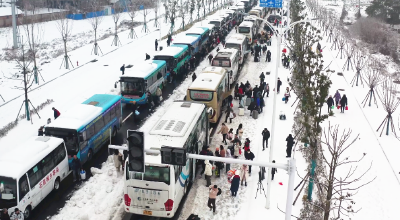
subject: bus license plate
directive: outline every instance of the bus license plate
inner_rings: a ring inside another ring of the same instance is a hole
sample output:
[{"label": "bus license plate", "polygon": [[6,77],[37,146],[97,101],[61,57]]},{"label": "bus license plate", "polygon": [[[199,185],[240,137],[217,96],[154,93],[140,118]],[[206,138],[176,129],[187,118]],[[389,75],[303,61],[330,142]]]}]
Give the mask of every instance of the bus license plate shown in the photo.
[{"label": "bus license plate", "polygon": [[145,215],[152,215],[152,211],[150,211],[144,210],[143,213]]}]

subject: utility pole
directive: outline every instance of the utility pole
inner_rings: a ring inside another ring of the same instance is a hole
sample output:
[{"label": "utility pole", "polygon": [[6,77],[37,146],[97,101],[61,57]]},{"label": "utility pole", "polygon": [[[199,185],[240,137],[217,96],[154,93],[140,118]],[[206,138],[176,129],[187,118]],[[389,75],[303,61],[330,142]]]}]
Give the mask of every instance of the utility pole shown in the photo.
[{"label": "utility pole", "polygon": [[13,48],[16,49],[18,48],[17,35],[17,29],[16,25],[17,27],[16,10],[16,0],[12,0],[11,5],[12,3],[12,8],[11,6],[12,12],[12,18],[13,34]]}]

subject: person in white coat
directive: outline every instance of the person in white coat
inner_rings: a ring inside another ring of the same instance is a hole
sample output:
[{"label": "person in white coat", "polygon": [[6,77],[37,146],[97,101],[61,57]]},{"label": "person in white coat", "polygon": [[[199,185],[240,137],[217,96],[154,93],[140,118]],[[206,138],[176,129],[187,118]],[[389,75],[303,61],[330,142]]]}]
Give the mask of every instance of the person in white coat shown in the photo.
[{"label": "person in white coat", "polygon": [[212,166],[209,161],[210,160],[205,160],[205,177],[207,182],[206,185],[208,188],[211,184],[212,168]]},{"label": "person in white coat", "polygon": [[243,181],[245,182],[245,186],[247,186],[248,172],[248,165],[244,164],[243,164],[241,168],[241,185],[243,185]]},{"label": "person in white coat", "polygon": [[13,220],[24,220],[24,217],[23,212],[22,214],[18,208],[15,208],[15,210],[13,214],[11,215],[10,219]]},{"label": "person in white coat", "polygon": [[236,142],[234,148],[234,158],[238,158],[240,156],[239,152],[240,148],[240,146],[238,142]]},{"label": "person in white coat", "polygon": [[116,149],[115,148],[113,158],[115,167],[116,167],[117,172],[121,171],[120,170],[120,168],[122,164],[123,158],[122,159],[122,154]]}]

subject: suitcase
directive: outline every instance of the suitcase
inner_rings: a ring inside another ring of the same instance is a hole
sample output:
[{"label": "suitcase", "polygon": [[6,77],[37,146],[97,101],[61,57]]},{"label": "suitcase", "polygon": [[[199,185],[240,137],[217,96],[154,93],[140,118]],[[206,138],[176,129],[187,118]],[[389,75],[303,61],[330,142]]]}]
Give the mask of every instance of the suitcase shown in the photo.
[{"label": "suitcase", "polygon": [[249,98],[246,98],[246,102],[245,105],[248,106],[251,104],[251,98],[247,97]]},{"label": "suitcase", "polygon": [[259,114],[257,110],[253,110],[252,115],[253,119],[258,119],[258,114]]},{"label": "suitcase", "polygon": [[239,112],[238,115],[240,116],[244,116],[244,110],[246,109],[242,108],[239,108]]}]

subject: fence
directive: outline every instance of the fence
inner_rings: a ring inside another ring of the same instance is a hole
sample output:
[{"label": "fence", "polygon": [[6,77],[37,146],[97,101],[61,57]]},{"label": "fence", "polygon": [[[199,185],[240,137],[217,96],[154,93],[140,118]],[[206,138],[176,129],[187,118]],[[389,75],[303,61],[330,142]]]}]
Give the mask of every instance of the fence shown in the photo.
[{"label": "fence", "polygon": [[[39,14],[30,15],[22,16],[24,15],[19,15],[18,18],[18,24],[21,24],[23,18],[27,20],[28,23],[31,23],[32,21],[39,22],[43,22],[55,20],[62,12],[55,12],[51,13]],[[8,27],[12,26],[12,16],[0,16],[0,28],[4,27]]]},{"label": "fence", "polygon": [[[85,19],[90,18],[101,16],[110,15],[108,14],[115,14],[114,9],[109,10],[109,8],[107,8],[101,11],[93,12],[92,12],[76,14],[69,14],[68,13],[67,18],[75,20],[81,20]],[[127,12],[127,9],[124,9],[123,12]],[[110,10],[110,13],[109,12]]]}]

